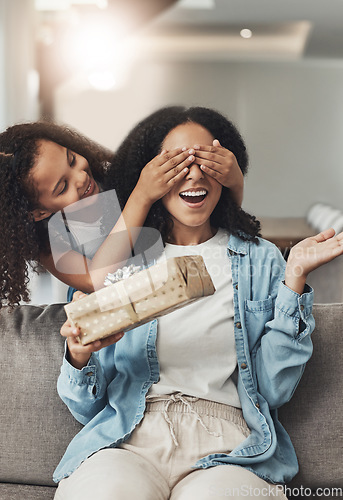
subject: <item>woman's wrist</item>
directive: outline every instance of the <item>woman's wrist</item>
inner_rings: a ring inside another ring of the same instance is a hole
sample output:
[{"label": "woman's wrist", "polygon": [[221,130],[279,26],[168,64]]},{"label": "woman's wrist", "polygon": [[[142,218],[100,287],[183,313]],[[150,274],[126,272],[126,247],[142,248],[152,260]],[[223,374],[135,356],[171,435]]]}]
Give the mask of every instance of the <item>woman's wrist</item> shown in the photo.
[{"label": "woman's wrist", "polygon": [[295,276],[286,276],[285,279],[285,285],[292,290],[300,295],[303,293],[305,287],[306,281],[306,277],[302,276],[301,277]]},{"label": "woman's wrist", "polygon": [[307,275],[304,270],[303,266],[299,263],[293,260],[291,254],[286,266],[285,275],[285,285],[292,290],[297,293],[301,295],[304,290],[307,278]]},{"label": "woman's wrist", "polygon": [[67,361],[75,368],[79,370],[80,370],[85,367],[88,363],[91,356],[89,353],[85,354],[72,354],[69,348],[70,347],[67,348],[66,357]]}]

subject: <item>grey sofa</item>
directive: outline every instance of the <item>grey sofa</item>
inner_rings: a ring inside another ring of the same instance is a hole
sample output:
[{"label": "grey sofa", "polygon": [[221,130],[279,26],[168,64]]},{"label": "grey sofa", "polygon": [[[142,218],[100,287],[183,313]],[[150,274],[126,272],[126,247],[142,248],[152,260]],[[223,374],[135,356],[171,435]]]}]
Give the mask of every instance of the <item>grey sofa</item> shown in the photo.
[{"label": "grey sofa", "polygon": [[[0,420],[1,424],[0,445],[0,500],[48,500],[53,498],[55,490],[52,480],[52,473],[71,439],[81,427],[74,419],[60,400],[56,392],[56,383],[63,353],[63,340],[58,331],[65,319],[62,303],[46,306],[23,305],[10,312],[4,307],[0,312],[0,362],[1,384]],[[290,486],[294,497],[308,497],[309,488],[314,489],[319,487],[343,488],[343,463],[342,458],[343,438],[342,403],[343,385],[343,304],[324,304],[315,306],[314,312],[317,326],[313,336],[315,350],[293,399],[280,410],[280,417],[291,436],[300,461],[300,471]],[[337,492],[330,496],[327,489],[325,498],[338,498]]]}]

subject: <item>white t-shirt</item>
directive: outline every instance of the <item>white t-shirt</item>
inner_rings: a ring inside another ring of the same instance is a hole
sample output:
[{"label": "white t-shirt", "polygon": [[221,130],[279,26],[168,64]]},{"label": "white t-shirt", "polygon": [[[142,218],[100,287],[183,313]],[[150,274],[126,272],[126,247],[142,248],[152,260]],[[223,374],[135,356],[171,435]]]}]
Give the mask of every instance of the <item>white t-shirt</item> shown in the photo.
[{"label": "white t-shirt", "polygon": [[150,388],[149,394],[168,394],[176,392],[234,406],[241,407],[235,381],[235,372],[237,365],[233,320],[234,314],[232,277],[230,263],[227,253],[228,233],[220,228],[214,236],[202,244],[190,246],[182,246],[167,244],[165,248],[165,254],[167,258],[188,255],[202,255],[216,290],[212,296],[202,298],[197,301],[182,308],[159,318],[158,322],[157,345],[157,353],[160,366],[160,380]]}]

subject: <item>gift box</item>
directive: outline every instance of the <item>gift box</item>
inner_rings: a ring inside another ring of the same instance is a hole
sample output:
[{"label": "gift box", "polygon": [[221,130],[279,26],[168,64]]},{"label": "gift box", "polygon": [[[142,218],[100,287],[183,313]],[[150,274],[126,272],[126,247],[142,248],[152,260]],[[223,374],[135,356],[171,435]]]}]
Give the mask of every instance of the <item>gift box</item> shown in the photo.
[{"label": "gift box", "polygon": [[91,294],[79,300],[65,305],[66,313],[73,325],[80,327],[81,331],[79,338],[80,343],[84,345],[121,331],[128,331],[167,313],[171,312],[205,296],[211,295],[215,292],[215,288],[201,256],[186,256],[167,259]]}]

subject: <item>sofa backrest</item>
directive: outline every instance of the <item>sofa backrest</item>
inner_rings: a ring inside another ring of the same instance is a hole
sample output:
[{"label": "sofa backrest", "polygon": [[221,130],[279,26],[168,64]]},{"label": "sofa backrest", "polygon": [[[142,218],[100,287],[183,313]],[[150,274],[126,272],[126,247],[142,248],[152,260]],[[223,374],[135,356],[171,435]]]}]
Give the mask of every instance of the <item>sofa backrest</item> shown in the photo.
[{"label": "sofa backrest", "polygon": [[295,447],[299,462],[300,470],[293,480],[290,486],[295,487],[327,488],[331,487],[343,488],[343,462],[342,458],[343,442],[343,361],[343,304],[316,304],[313,311],[316,323],[316,328],[312,335],[314,350],[313,354],[306,367],[302,378],[290,402],[279,409],[279,418],[288,432]]},{"label": "sofa backrest", "polygon": [[80,426],[57,395],[56,384],[64,349],[64,342],[59,332],[61,326],[66,319],[62,304],[43,306],[21,305],[10,312],[7,307],[0,311],[0,352],[1,382],[0,424],[1,428],[0,451],[0,481],[7,482],[44,485],[53,485],[52,474],[72,437],[80,430]]},{"label": "sofa backrest", "polygon": [[[29,484],[52,485],[52,474],[71,439],[81,428],[57,396],[56,385],[64,349],[64,342],[58,330],[66,319],[62,303],[46,306],[23,305],[11,312],[5,307],[0,312],[0,355],[1,377],[0,410],[1,437],[0,442],[0,481]],[[319,487],[342,487],[343,469],[342,455],[343,439],[342,399],[343,389],[343,371],[342,367],[343,351],[343,304],[325,304],[315,306],[316,329],[313,335],[314,353],[306,368],[302,379],[291,401],[279,411],[280,419],[292,438],[300,463],[300,472],[292,482],[292,486]]]}]

